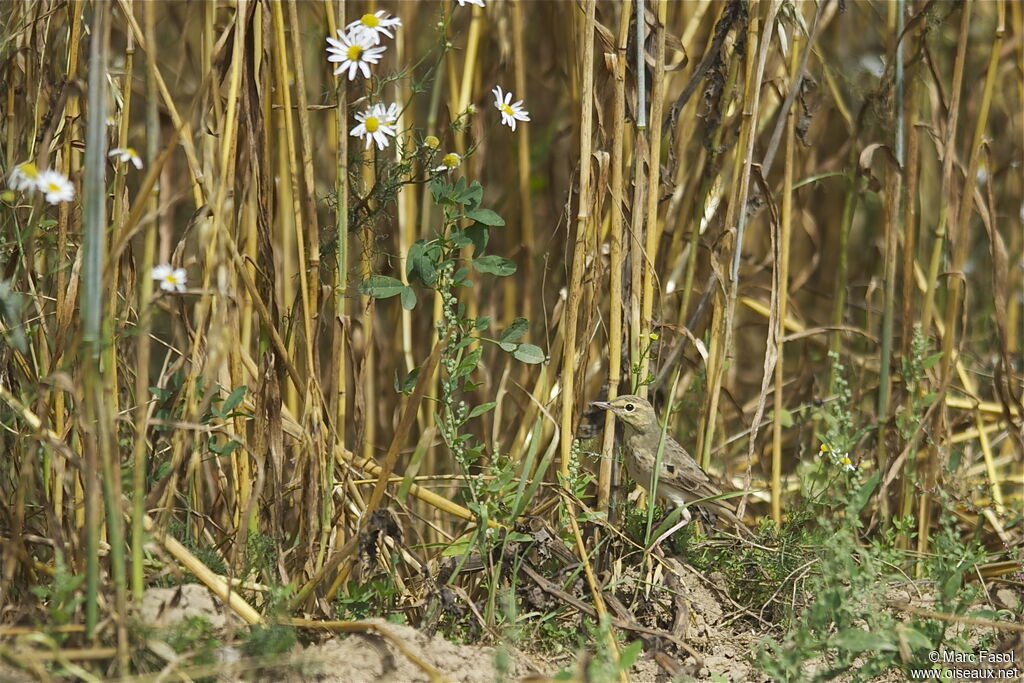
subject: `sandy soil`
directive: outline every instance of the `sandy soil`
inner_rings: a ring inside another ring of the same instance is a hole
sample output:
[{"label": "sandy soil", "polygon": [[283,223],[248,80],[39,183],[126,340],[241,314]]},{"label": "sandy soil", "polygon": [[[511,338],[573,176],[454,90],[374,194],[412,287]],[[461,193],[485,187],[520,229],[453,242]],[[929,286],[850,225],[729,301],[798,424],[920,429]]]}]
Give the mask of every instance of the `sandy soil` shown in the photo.
[{"label": "sandy soil", "polygon": [[[603,683],[583,674],[587,653],[573,653],[553,659],[524,651],[528,643],[499,647],[457,644],[405,625],[394,624],[381,619],[363,619],[363,631],[343,636],[326,636],[319,644],[296,645],[292,651],[269,662],[246,658],[236,646],[221,646],[217,651],[217,663],[205,671],[188,666],[188,658],[160,645],[158,631],[149,641],[150,650],[163,652],[168,664],[164,671],[176,681],[181,673],[222,683],[276,682],[289,683],[411,683],[442,681],[481,683],[548,680],[560,671],[574,672],[573,680]],[[627,674],[636,683],[666,683],[670,681],[713,681],[717,683],[772,683],[749,663],[750,654],[761,635],[750,627],[752,619],[736,619],[736,610],[716,587],[714,576],[708,578],[677,564],[673,589],[687,600],[675,603],[684,616],[676,621],[675,633],[693,652],[659,639],[648,639],[648,646],[660,641],[660,651],[645,651]],[[234,642],[245,625],[203,586],[190,584],[175,588],[151,588],[147,592],[139,619],[154,628],[167,628],[189,616],[203,616],[226,642]],[[37,679],[0,663],[0,683],[18,683]],[[876,678],[872,683],[895,683],[904,679],[900,672]],[[1024,660],[1024,636],[1009,645]],[[1007,599],[1020,608],[1020,597],[1015,590]],[[677,616],[661,612],[660,617]]]}]

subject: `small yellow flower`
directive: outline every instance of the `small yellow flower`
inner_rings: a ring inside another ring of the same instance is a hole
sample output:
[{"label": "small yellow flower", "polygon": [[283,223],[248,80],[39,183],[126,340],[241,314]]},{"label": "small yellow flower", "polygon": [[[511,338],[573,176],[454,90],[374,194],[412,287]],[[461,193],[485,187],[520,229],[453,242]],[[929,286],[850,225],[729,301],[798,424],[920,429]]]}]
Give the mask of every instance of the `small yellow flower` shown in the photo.
[{"label": "small yellow flower", "polygon": [[440,141],[437,137],[432,135],[428,135],[424,140],[424,145],[431,149],[436,149],[440,146]]},{"label": "small yellow flower", "polygon": [[449,172],[458,167],[461,163],[461,157],[457,153],[451,152],[442,156],[441,164],[432,170],[436,172]]},{"label": "small yellow flower", "polygon": [[648,338],[652,341],[656,341],[659,339],[659,335],[656,333],[650,333]]}]

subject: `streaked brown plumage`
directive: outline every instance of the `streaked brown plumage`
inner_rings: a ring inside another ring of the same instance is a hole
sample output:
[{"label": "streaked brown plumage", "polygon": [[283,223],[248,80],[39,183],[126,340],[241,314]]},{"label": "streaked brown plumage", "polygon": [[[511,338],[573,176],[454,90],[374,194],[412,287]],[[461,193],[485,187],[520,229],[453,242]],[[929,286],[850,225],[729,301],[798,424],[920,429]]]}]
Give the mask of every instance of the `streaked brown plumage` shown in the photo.
[{"label": "streaked brown plumage", "polygon": [[[749,535],[750,531],[737,516],[731,499],[701,500],[705,498],[722,495],[724,491],[670,434],[665,434],[660,471],[657,483],[658,498],[677,508],[683,508],[683,525],[692,517],[685,507],[695,500],[697,506],[714,516],[724,519],[739,530]],[[634,395],[624,395],[607,402],[596,402],[592,405],[611,411],[624,425],[625,465],[632,479],[650,492],[652,476],[663,431],[652,406],[645,398]]]}]

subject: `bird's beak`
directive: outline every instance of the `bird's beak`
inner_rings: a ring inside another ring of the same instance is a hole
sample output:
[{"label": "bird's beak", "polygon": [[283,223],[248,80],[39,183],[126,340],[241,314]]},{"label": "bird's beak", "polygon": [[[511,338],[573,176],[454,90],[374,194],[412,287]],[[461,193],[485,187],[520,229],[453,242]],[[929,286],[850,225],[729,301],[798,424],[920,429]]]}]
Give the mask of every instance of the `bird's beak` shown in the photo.
[{"label": "bird's beak", "polygon": [[594,401],[590,405],[607,410],[611,410],[612,407],[610,403],[602,401]]}]

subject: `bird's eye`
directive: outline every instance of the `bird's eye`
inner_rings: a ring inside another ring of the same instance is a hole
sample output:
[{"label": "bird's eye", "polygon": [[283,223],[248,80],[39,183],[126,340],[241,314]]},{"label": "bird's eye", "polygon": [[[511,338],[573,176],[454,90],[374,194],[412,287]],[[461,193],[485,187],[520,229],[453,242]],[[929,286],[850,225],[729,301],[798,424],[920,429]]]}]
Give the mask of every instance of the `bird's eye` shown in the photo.
[{"label": "bird's eye", "polygon": [[634,404],[628,402],[625,406],[625,410],[628,412],[632,412],[635,408]]}]

